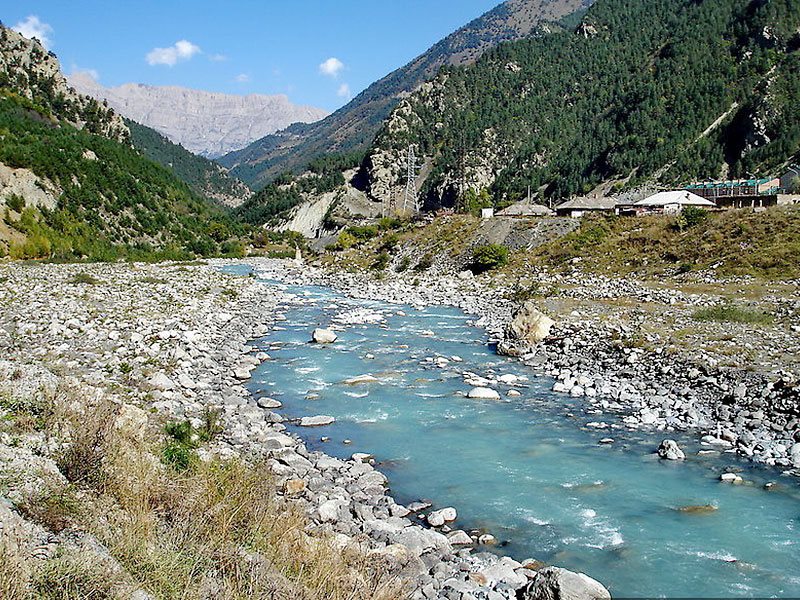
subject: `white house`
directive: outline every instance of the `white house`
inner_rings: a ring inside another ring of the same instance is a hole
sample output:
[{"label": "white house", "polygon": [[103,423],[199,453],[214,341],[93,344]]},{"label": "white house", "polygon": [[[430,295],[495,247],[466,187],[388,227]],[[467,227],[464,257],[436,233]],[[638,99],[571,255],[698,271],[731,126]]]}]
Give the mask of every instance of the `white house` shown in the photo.
[{"label": "white house", "polygon": [[685,207],[712,208],[716,207],[715,203],[686,190],[660,192],[629,205],[621,205],[617,207],[618,214],[634,214],[638,215],[647,214],[680,214]]}]

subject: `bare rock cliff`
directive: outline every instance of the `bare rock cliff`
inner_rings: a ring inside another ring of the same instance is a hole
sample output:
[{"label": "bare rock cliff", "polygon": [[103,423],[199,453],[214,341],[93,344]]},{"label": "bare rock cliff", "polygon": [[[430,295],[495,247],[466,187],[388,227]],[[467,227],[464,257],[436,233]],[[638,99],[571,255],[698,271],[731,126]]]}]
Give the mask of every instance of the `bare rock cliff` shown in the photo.
[{"label": "bare rock cliff", "polygon": [[285,95],[253,95],[241,96],[216,93],[171,86],[159,87],[131,83],[112,88],[105,88],[86,73],[70,74],[70,83],[79,91],[100,100],[106,100],[108,104],[127,118],[157,130],[176,144],[180,144],[193,153],[212,158],[243,148],[255,140],[275,132],[297,122],[309,123],[325,117],[327,113],[323,109],[292,104]]}]

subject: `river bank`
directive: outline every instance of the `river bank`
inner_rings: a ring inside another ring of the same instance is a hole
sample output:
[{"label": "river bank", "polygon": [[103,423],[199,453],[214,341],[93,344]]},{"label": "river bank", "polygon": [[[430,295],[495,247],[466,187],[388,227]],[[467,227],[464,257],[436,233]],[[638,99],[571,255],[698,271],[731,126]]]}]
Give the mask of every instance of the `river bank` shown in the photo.
[{"label": "river bank", "polygon": [[[711,274],[697,275],[682,286],[655,285],[633,280],[574,274],[570,276],[533,272],[527,284],[538,292],[538,303],[556,322],[550,336],[522,358],[525,364],[558,380],[553,389],[583,401],[586,411],[596,416],[593,425],[604,440],[618,427],[651,429],[661,431],[690,430],[699,433],[708,452],[734,452],[789,474],[800,475],[800,311],[797,281],[764,286],[743,280],[717,280]],[[491,341],[502,341],[504,327],[511,317],[520,288],[518,282],[463,273],[407,273],[376,277],[374,273],[307,266],[286,269],[266,260],[255,264],[261,276],[302,284],[330,285],[348,296],[421,306],[434,304],[453,305],[476,317],[474,325],[485,328]],[[731,298],[748,301],[762,309],[770,322],[754,323],[702,321],[695,317],[701,309],[727,306]]]},{"label": "river bank", "polygon": [[[534,597],[560,586],[578,590],[587,597],[605,597],[608,593],[590,578],[486,553],[470,553],[471,538],[464,531],[427,529],[409,520],[410,509],[396,503],[386,492],[386,478],[360,457],[342,461],[310,450],[296,437],[287,434],[276,404],[254,399],[242,385],[260,362],[269,360],[268,347],[260,350],[249,341],[261,339],[281,323],[281,312],[296,300],[248,277],[230,277],[219,272],[220,262],[204,264],[126,265],[26,265],[12,262],[0,266],[0,341],[4,422],[12,426],[0,432],[0,475],[5,500],[0,511],[2,546],[13,550],[23,568],[33,571],[75,547],[92,562],[107,564],[118,575],[129,570],[124,559],[99,542],[96,536],[69,525],[57,533],[22,508],[40,499],[37,491],[54,486],[65,489],[81,488],[64,474],[58,458],[78,441],[49,436],[36,429],[19,429],[20,407],[53,390],[69,388],[71,408],[85,415],[99,396],[116,406],[112,430],[133,426],[135,432],[162,430],[165,422],[188,420],[199,430],[211,410],[219,419],[222,431],[197,452],[204,457],[240,458],[265,464],[274,475],[279,495],[301,509],[308,519],[305,532],[338,548],[361,555],[366,563],[378,564],[414,598]],[[128,596],[142,600],[152,596],[132,572],[125,575]],[[286,263],[258,261],[257,265],[293,278]],[[92,502],[91,494],[79,493],[82,502]],[[203,573],[213,583],[218,575]]]}]

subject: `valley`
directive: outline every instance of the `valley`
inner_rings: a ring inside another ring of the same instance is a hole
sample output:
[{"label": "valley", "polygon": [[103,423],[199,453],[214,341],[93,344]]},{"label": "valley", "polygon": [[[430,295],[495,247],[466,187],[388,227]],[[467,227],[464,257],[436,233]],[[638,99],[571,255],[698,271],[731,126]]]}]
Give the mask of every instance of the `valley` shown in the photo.
[{"label": "valley", "polygon": [[[800,496],[800,173],[800,2],[793,1],[507,0],[460,28],[349,100],[354,61],[322,44],[349,26],[332,13],[303,15],[327,33],[296,40],[329,59],[305,59],[340,104],[331,114],[277,95],[212,93],[176,85],[131,84],[109,88],[76,66],[67,37],[55,38],[74,75],[65,76],[46,27],[34,15],[12,27],[0,23],[0,598],[11,600],[236,600],[246,598],[362,600],[606,600],[612,597],[795,597],[800,591],[796,534]],[[229,71],[229,84],[249,81],[237,55],[213,52],[211,38],[156,48],[143,56],[155,82]],[[276,79],[271,28],[247,44]],[[230,9],[218,22],[243,24],[244,13]],[[194,26],[208,26],[212,19],[198,11]]]}]

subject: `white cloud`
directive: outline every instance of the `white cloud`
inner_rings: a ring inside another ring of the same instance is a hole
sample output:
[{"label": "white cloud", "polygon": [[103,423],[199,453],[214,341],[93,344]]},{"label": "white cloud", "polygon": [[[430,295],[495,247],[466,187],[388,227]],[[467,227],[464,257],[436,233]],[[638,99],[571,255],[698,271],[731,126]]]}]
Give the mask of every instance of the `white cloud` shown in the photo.
[{"label": "white cloud", "polygon": [[342,83],[339,87],[337,91],[337,96],[344,98],[350,98],[352,94],[351,93],[350,85],[346,83]]},{"label": "white cloud", "polygon": [[344,63],[337,58],[333,57],[329,58],[319,65],[319,72],[326,76],[336,78],[345,67]]},{"label": "white cloud", "polygon": [[235,81],[238,83],[248,83],[252,80],[251,79],[250,75],[243,73],[241,74],[240,74],[235,77]]},{"label": "white cloud", "polygon": [[146,55],[146,60],[150,66],[160,65],[173,66],[179,62],[190,60],[195,55],[201,52],[201,49],[196,45],[186,40],[180,40],[172,46],[165,48],[155,48]]},{"label": "white cloud", "polygon": [[71,65],[71,76],[82,75],[88,76],[95,82],[99,81],[100,77],[99,73],[96,69],[86,68],[80,67],[73,62]]},{"label": "white cloud", "polygon": [[228,56],[227,56],[223,54],[211,54],[213,55],[209,55],[208,59],[213,62],[224,62],[228,60]]},{"label": "white cloud", "polygon": [[52,41],[50,37],[54,31],[50,25],[41,21],[37,15],[30,15],[24,20],[19,22],[11,28],[27,38],[37,38],[48,51],[51,47]]}]

